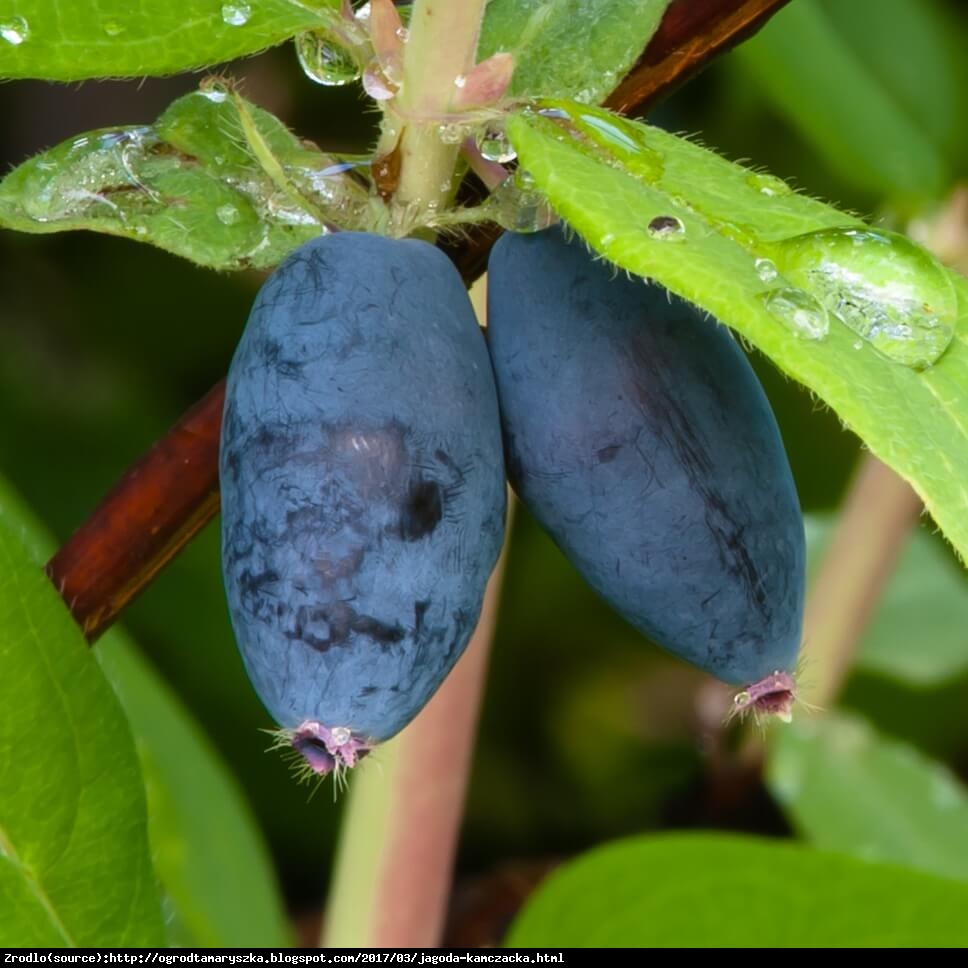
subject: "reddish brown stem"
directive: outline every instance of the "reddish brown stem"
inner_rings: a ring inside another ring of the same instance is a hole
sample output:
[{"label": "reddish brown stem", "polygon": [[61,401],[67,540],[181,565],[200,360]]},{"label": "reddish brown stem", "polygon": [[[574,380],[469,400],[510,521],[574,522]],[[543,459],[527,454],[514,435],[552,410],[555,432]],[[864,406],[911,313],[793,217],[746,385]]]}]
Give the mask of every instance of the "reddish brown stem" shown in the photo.
[{"label": "reddish brown stem", "polygon": [[[89,518],[49,563],[46,570],[92,643],[115,619],[120,612],[218,511],[218,442],[225,385],[222,381],[180,419],[173,429],[130,469]],[[608,101],[609,106],[628,113],[641,111],[703,67],[709,60],[754,32],[788,0],[674,0],[640,61]],[[483,273],[487,254],[499,231],[484,226],[449,252],[468,283]]]},{"label": "reddish brown stem", "polygon": [[789,0],[673,0],[656,32],[636,66],[610,96],[605,104],[612,109],[625,113],[640,113],[705,67],[713,58],[727,51],[752,35]]},{"label": "reddish brown stem", "polygon": [[90,642],[97,638],[125,607],[219,510],[218,447],[225,387],[224,379],[195,404],[157,444],[132,466],[92,514],[49,562],[46,570]]}]

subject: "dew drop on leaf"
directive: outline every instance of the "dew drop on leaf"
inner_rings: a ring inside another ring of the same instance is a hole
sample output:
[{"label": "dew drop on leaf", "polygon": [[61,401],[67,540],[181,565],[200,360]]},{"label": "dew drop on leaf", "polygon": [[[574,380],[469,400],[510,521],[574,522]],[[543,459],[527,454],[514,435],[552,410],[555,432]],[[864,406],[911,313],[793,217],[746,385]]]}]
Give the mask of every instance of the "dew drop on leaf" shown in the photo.
[{"label": "dew drop on leaf", "polygon": [[685,226],[678,217],[670,215],[660,215],[652,219],[648,224],[648,234],[655,239],[665,241],[682,239],[685,235]]},{"label": "dew drop on leaf", "polygon": [[221,6],[221,16],[224,23],[230,26],[243,26],[248,22],[251,16],[251,7],[248,3],[236,1],[237,2],[226,3]]},{"label": "dew drop on leaf", "polygon": [[301,67],[306,76],[315,83],[327,86],[343,86],[359,79],[361,72],[355,59],[349,51],[342,47],[326,34],[315,32],[307,32],[297,36],[294,40],[297,56]]},{"label": "dew drop on leaf", "polygon": [[764,196],[771,197],[786,195],[792,192],[791,186],[781,179],[774,176],[760,173],[755,173],[748,176],[746,180],[747,184],[756,191]]},{"label": "dew drop on leaf", "polygon": [[779,275],[775,265],[770,259],[760,258],[755,261],[754,267],[760,280],[765,283],[769,283],[775,281]]},{"label": "dew drop on leaf", "polygon": [[773,258],[785,278],[816,296],[827,311],[873,347],[882,357],[920,371],[936,363],[952,341],[957,314],[957,296],[947,272],[931,255],[904,236],[882,230],[858,228],[823,229],[777,243]]},{"label": "dew drop on leaf", "polygon": [[7,43],[13,46],[19,46],[27,40],[30,32],[28,23],[23,17],[15,16],[0,24],[0,37]]},{"label": "dew drop on leaf", "polygon": [[822,341],[829,333],[829,320],[827,311],[815,297],[799,289],[791,287],[784,287],[760,294],[760,298],[768,312],[789,331],[798,338],[813,341]]},{"label": "dew drop on leaf", "polygon": [[226,225],[231,225],[235,223],[239,220],[240,214],[238,210],[234,205],[227,204],[221,206],[216,209],[216,215],[219,221]]}]

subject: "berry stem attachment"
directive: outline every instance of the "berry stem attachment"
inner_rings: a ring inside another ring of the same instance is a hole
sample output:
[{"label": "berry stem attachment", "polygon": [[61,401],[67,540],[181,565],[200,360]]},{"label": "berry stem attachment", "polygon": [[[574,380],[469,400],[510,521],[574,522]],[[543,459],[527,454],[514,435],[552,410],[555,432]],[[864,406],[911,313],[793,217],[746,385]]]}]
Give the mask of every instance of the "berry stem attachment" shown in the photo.
[{"label": "berry stem attachment", "polygon": [[[409,37],[404,49],[401,88],[395,100],[399,113],[396,119],[392,109],[387,112],[380,153],[396,148],[400,153],[401,170],[399,184],[393,200],[393,222],[398,228],[425,214],[446,206],[451,193],[451,183],[460,147],[460,138],[454,144],[440,137],[441,118],[452,113],[454,101],[460,89],[456,82],[473,68],[486,0],[463,0],[459,3],[446,0],[415,0],[409,26]],[[402,125],[399,116],[408,119]]]}]

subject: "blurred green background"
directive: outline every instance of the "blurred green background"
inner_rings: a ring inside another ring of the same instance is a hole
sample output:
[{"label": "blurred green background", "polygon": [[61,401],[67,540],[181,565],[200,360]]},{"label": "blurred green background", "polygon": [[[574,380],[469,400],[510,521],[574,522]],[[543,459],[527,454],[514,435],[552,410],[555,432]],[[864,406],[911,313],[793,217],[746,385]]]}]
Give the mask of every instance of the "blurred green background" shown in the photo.
[{"label": "blurred green background", "polygon": [[[711,744],[704,678],[650,646],[599,602],[524,511],[518,512],[514,526],[503,602],[460,851],[459,872],[464,881],[514,865],[565,856],[608,838],[659,827],[716,826],[779,834],[788,829],[782,813],[759,785],[729,781],[727,752]],[[68,537],[128,465],[224,373],[261,277],[255,274],[219,275],[134,243],[86,234],[30,238],[2,232],[0,240],[0,468],[60,541]],[[247,682],[230,630],[221,586],[217,528],[211,525],[127,612],[123,623],[156,668],[186,703],[236,776],[268,841],[290,909],[296,914],[317,910],[325,891],[341,804],[292,783],[280,758],[266,754],[260,729],[271,725]],[[672,130],[694,133],[727,156],[768,168],[804,190],[866,215],[919,213],[928,200],[889,190],[825,128],[821,104],[814,120],[797,114],[798,91],[786,98],[763,82],[783,38],[778,35],[759,51],[726,56],[660,107],[651,119]],[[173,98],[197,86],[200,74],[163,80],[59,85],[21,81],[0,86],[0,156],[7,167],[81,131],[125,123],[150,123]],[[871,661],[851,677],[843,702],[886,733],[903,739],[964,773],[968,765],[968,669],[957,660],[937,676],[899,675],[896,663]],[[283,118],[296,132],[334,151],[366,151],[377,121],[358,88],[325,89],[306,80],[288,46],[221,69],[242,80],[245,95]],[[813,515],[837,507],[861,448],[833,414],[759,358],[753,358],[781,425],[804,509]],[[883,71],[912,75],[904,90],[917,90],[941,70],[949,83],[905,110],[926,115],[964,77],[955,54],[939,66],[936,45],[968,36],[967,14],[959,0],[927,4],[935,30],[922,39],[891,0],[863,37],[849,14],[838,19],[840,42],[861,50],[858,60],[875,81]],[[926,554],[947,578],[943,600],[953,608],[951,622],[964,627],[964,581],[947,549],[925,524]],[[964,173],[968,133],[947,129],[941,109],[935,127],[952,173]],[[832,129],[869,110],[842,86],[829,106]],[[919,608],[935,609],[926,597],[913,596],[905,613],[912,651],[921,649]]]}]

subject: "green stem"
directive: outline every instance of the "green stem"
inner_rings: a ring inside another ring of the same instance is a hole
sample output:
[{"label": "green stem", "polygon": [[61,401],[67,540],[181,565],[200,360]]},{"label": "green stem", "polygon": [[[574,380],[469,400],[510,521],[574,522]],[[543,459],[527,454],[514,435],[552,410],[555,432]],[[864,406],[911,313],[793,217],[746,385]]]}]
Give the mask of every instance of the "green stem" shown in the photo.
[{"label": "green stem", "polygon": [[451,113],[457,78],[465,74],[474,66],[479,33],[486,0],[415,0],[409,27],[409,37],[404,53],[401,90],[394,103],[399,118],[395,124],[389,114],[382,147],[387,148],[397,142],[400,153],[400,179],[393,201],[394,223],[399,229],[446,205],[451,194],[451,182],[460,146],[441,140],[440,129],[443,120]]}]

